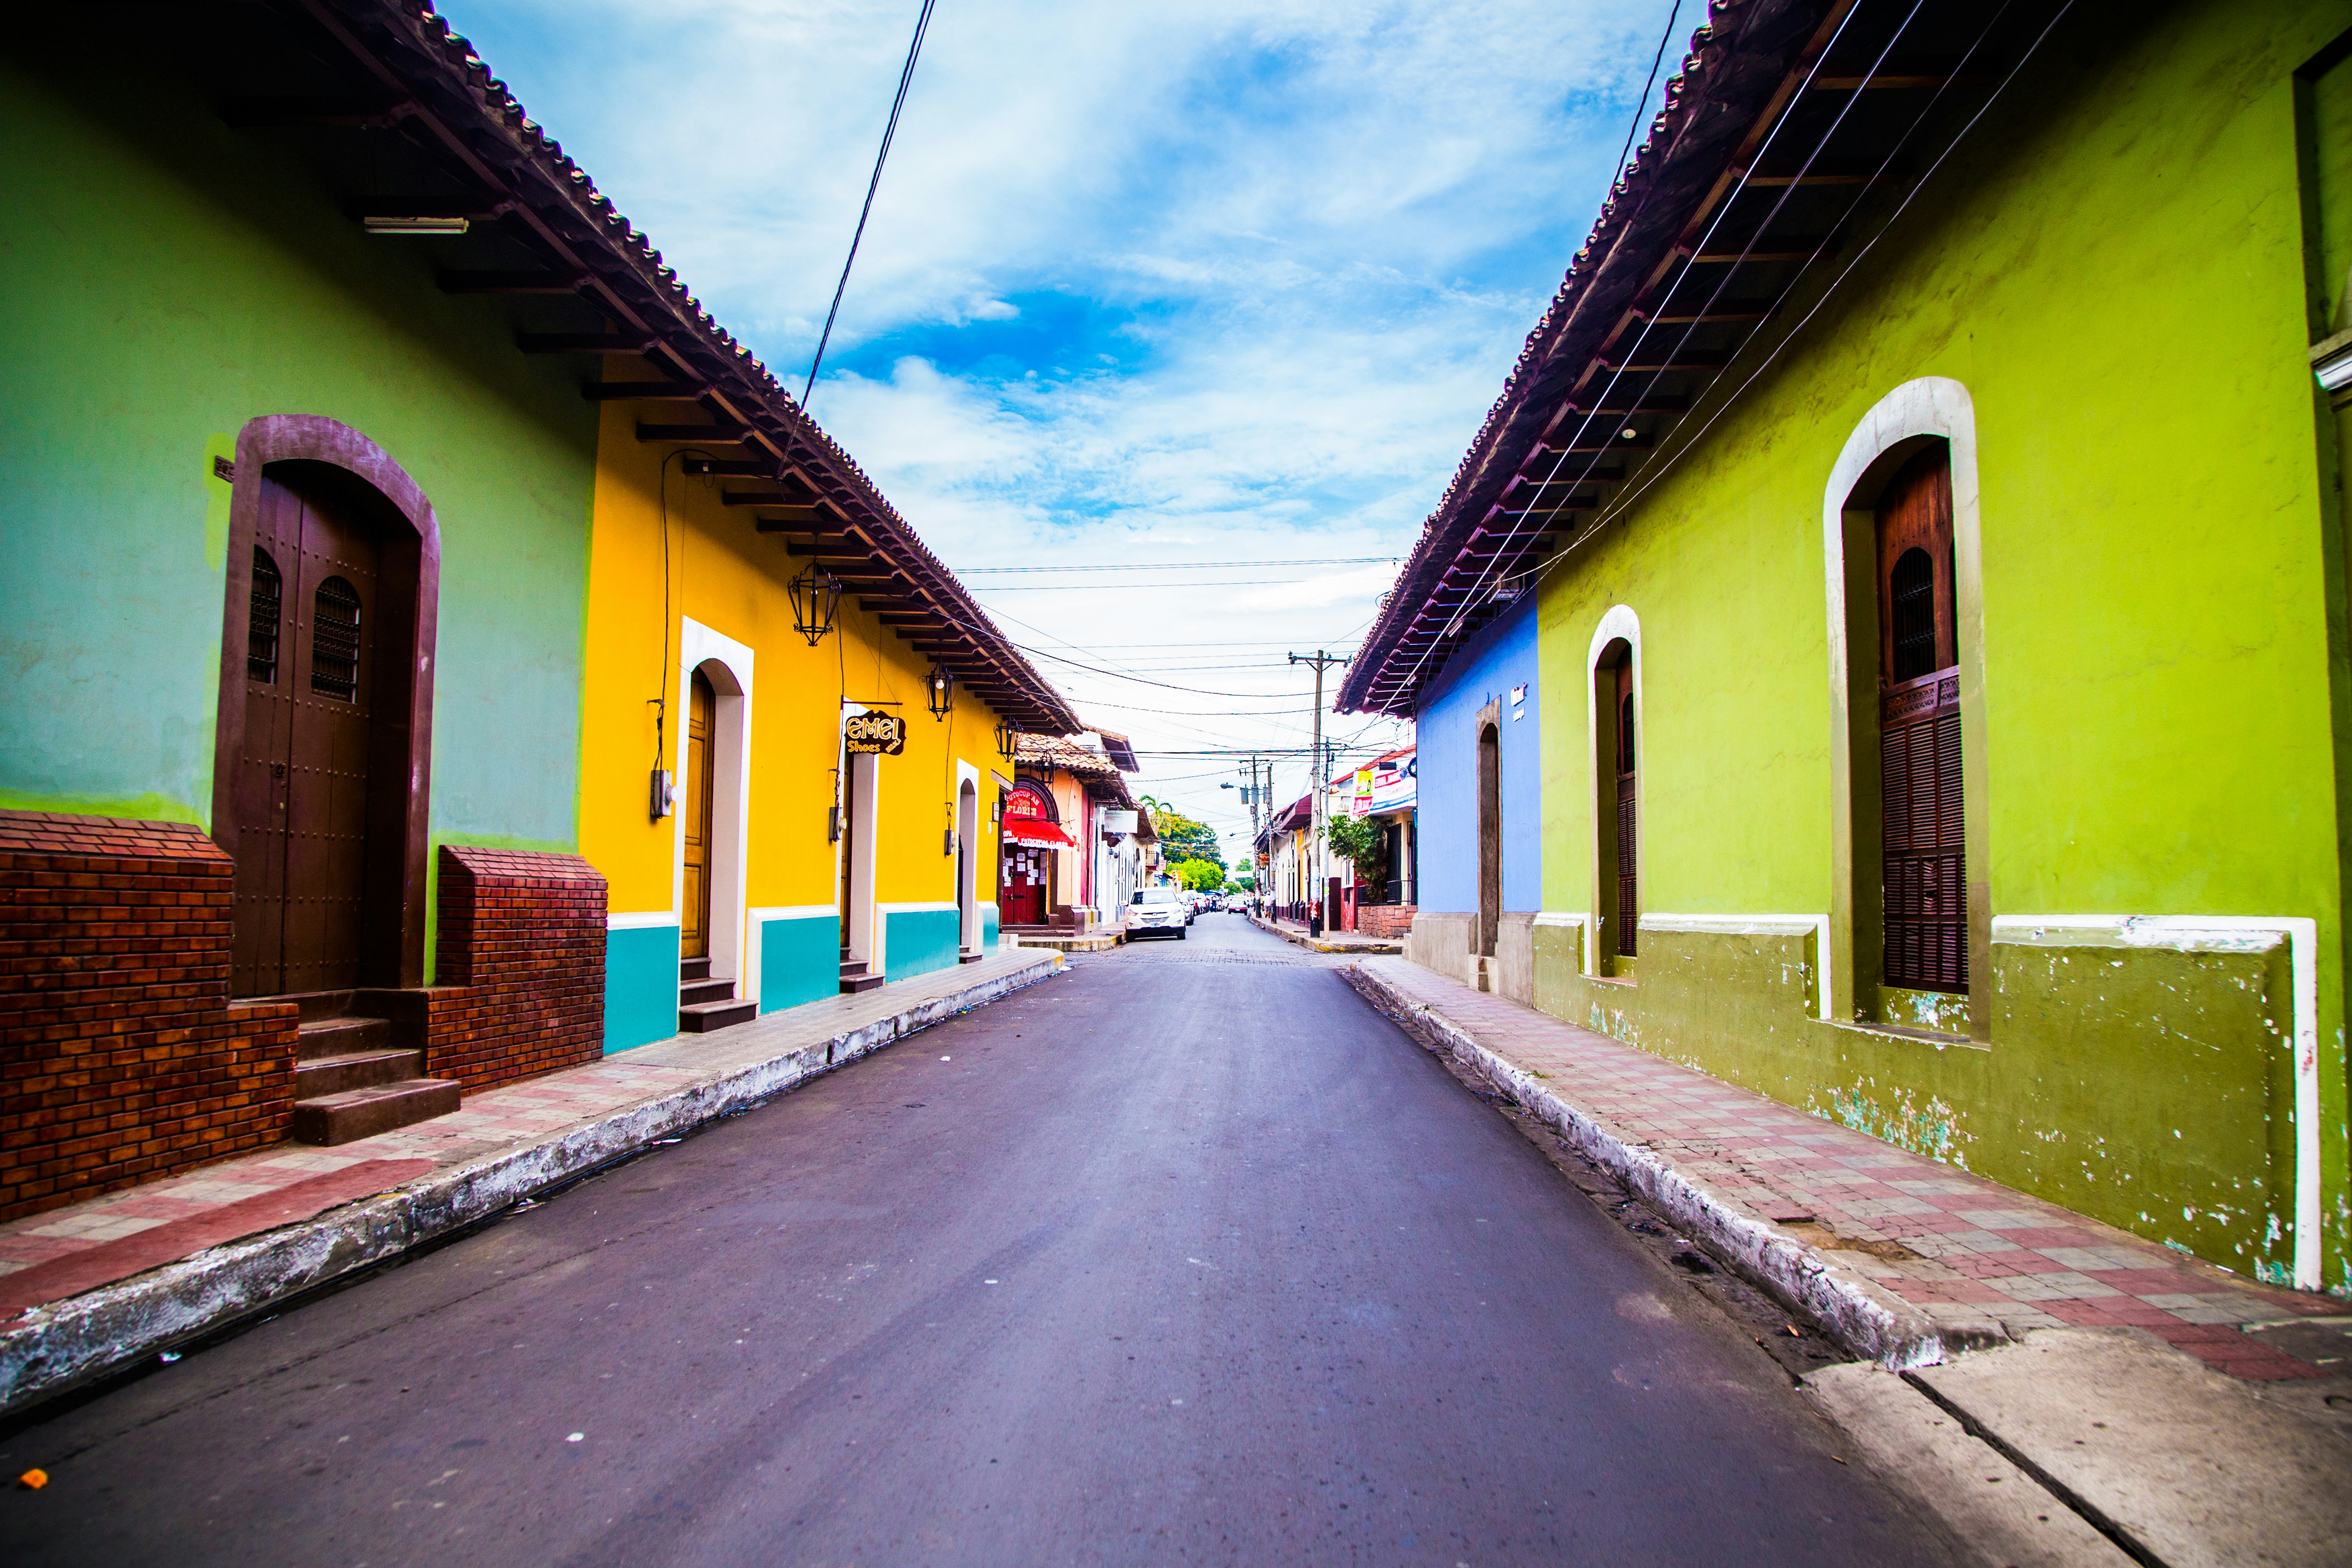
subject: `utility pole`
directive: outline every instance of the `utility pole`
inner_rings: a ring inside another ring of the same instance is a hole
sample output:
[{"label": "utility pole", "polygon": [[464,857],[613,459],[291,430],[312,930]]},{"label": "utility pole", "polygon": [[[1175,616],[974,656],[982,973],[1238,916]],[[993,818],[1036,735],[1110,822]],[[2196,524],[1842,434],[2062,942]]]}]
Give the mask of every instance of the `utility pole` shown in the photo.
[{"label": "utility pole", "polygon": [[1327,668],[1347,666],[1349,656],[1329,654],[1319,648],[1312,657],[1292,652],[1287,657],[1289,664],[1311,664],[1316,670],[1313,740],[1310,753],[1310,773],[1316,775],[1311,784],[1313,891],[1316,909],[1328,919],[1323,834],[1328,787],[1321,721],[1324,674]]}]

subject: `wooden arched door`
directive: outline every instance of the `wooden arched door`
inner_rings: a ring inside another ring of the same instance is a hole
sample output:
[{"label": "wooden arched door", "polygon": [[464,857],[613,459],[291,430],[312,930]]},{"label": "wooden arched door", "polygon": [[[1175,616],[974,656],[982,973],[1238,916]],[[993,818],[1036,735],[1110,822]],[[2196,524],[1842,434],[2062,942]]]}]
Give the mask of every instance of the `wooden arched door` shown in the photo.
[{"label": "wooden arched door", "polygon": [[235,783],[236,877],[231,994],[248,996],[353,989],[362,983],[371,832],[371,767],[379,708],[387,706],[377,657],[382,556],[381,535],[351,496],[299,468],[266,470],[261,479],[248,589],[244,721]]}]

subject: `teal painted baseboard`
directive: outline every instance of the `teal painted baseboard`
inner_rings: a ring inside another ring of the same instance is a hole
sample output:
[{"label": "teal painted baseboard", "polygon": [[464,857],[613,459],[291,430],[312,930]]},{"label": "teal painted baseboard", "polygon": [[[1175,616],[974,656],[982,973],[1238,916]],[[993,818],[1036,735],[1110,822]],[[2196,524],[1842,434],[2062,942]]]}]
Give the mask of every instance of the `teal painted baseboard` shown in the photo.
[{"label": "teal painted baseboard", "polygon": [[960,915],[955,910],[889,911],[885,914],[885,960],[887,978],[894,981],[957,965],[959,958]]},{"label": "teal painted baseboard", "polygon": [[671,1037],[678,1033],[679,931],[676,925],[612,929],[607,932],[604,1014],[604,1051],[607,1055]]},{"label": "teal painted baseboard", "polygon": [[802,1005],[840,993],[839,919],[831,913],[818,916],[768,920],[760,922],[761,1012],[765,1014]]},{"label": "teal painted baseboard", "polygon": [[981,946],[982,952],[993,952],[998,946],[1001,927],[999,904],[993,902],[982,902],[978,907],[981,922]]}]

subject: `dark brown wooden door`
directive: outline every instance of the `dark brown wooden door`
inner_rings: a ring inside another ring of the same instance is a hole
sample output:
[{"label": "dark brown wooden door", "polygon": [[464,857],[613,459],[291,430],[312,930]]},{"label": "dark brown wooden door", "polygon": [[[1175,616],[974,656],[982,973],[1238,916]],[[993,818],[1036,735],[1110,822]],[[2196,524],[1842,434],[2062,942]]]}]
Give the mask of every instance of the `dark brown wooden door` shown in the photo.
[{"label": "dark brown wooden door", "polygon": [[245,727],[236,791],[237,860],[232,994],[261,995],[352,988],[360,983],[362,908],[367,866],[370,750],[380,545],[373,529],[328,494],[265,474],[261,483],[249,606]]},{"label": "dark brown wooden door", "polygon": [[688,723],[687,731],[684,881],[681,920],[681,954],[688,959],[709,956],[710,889],[715,715],[715,688],[698,669],[691,675]]},{"label": "dark brown wooden door", "polygon": [[1963,993],[1968,989],[1967,913],[1951,489],[1948,448],[1939,442],[1911,460],[1890,482],[1877,510],[1881,671],[1881,752],[1885,983],[1902,987]]},{"label": "dark brown wooden door", "polygon": [[1496,953],[1502,904],[1501,883],[1502,868],[1499,793],[1499,734],[1492,725],[1482,727],[1477,742],[1479,923],[1476,936],[1478,954],[1490,956]]},{"label": "dark brown wooden door", "polygon": [[1638,955],[1639,885],[1638,880],[1639,833],[1637,776],[1638,770],[1631,650],[1622,655],[1615,668],[1616,752],[1615,823],[1617,880],[1617,952],[1620,956],[1632,957]]}]

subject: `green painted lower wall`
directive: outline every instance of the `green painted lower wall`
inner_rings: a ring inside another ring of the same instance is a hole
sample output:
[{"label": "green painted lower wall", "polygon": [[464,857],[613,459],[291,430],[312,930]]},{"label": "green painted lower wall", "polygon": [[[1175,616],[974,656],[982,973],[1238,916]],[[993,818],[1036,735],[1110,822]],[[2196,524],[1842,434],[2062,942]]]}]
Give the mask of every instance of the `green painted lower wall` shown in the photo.
[{"label": "green painted lower wall", "polygon": [[979,906],[981,920],[982,950],[988,952],[996,952],[1000,938],[1001,924],[999,905],[994,902],[983,902]]},{"label": "green painted lower wall", "polygon": [[2284,939],[2253,936],[2216,952],[2120,943],[2083,932],[1993,943],[1995,1011],[1990,1047],[1955,1038],[1939,1041],[1818,1019],[1819,941],[1812,933],[1642,931],[1638,982],[1628,984],[1582,975],[1580,928],[1537,925],[1535,1002],[1546,1012],[1797,1107],[2251,1275],[2288,1283],[2294,1190],[2292,972]]},{"label": "green painted lower wall", "polygon": [[961,916],[952,909],[940,910],[894,910],[884,913],[886,976],[893,982],[958,964]]},{"label": "green painted lower wall", "polygon": [[674,1037],[678,1032],[680,953],[679,929],[675,923],[653,926],[612,928],[607,933],[605,978],[605,1055]]},{"label": "green painted lower wall", "polygon": [[820,915],[762,920],[759,924],[760,1010],[762,1015],[836,995],[840,989],[839,918],[829,912]]}]

